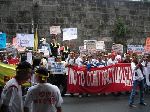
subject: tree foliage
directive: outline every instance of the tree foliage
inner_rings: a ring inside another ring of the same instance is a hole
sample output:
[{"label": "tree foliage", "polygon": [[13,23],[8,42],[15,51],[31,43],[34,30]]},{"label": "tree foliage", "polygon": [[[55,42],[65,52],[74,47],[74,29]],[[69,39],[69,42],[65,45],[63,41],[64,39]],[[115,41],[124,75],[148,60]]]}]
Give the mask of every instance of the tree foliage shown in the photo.
[{"label": "tree foliage", "polygon": [[126,27],[124,22],[121,18],[117,18],[116,22],[114,26],[113,32],[114,40],[115,43],[122,43],[126,41],[126,36],[128,32],[127,27]]}]

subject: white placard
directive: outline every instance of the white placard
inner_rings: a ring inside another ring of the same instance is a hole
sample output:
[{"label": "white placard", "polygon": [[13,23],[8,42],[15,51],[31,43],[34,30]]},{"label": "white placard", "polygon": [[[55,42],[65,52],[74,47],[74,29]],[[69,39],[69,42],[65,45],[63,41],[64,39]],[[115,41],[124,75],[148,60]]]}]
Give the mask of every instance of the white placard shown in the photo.
[{"label": "white placard", "polygon": [[16,40],[17,46],[24,47],[34,47],[34,34],[16,34]]},{"label": "white placard", "polygon": [[28,61],[31,65],[32,63],[32,54],[33,53],[29,52],[27,54],[27,63]]},{"label": "white placard", "polygon": [[77,28],[64,28],[63,31],[63,41],[66,40],[78,39],[77,38]]},{"label": "white placard", "polygon": [[43,52],[44,54],[44,56],[49,57],[49,51],[48,48],[47,50],[45,46],[44,49],[38,49],[38,52]]},{"label": "white placard", "polygon": [[96,45],[96,49],[99,50],[104,50],[105,52],[105,45],[104,41],[97,41]]},{"label": "white placard", "polygon": [[94,50],[92,49],[96,50],[96,46],[97,40],[84,40],[84,49],[90,50]]},{"label": "white placard", "polygon": [[51,70],[52,74],[64,74],[65,72],[65,67],[63,63],[52,63]]},{"label": "white placard", "polygon": [[50,34],[55,34],[56,35],[61,33],[61,31],[60,26],[51,26],[50,29]]},{"label": "white placard", "polygon": [[118,52],[123,53],[123,45],[121,44],[116,44],[112,46],[112,51],[117,53]]},{"label": "white placard", "polygon": [[84,40],[84,49],[86,49],[88,53],[95,53],[96,51],[96,46],[97,40]]}]

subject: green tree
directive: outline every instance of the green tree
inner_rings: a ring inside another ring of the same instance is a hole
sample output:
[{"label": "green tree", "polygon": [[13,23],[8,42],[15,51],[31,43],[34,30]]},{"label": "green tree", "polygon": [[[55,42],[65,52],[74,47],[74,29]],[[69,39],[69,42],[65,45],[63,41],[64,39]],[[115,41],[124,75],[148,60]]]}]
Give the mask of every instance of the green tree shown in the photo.
[{"label": "green tree", "polygon": [[120,43],[124,45],[125,43],[126,45],[126,39],[127,41],[126,37],[127,38],[128,31],[126,26],[125,25],[124,20],[123,22],[122,18],[117,18],[116,22],[115,23],[113,31],[114,41],[116,43]]}]

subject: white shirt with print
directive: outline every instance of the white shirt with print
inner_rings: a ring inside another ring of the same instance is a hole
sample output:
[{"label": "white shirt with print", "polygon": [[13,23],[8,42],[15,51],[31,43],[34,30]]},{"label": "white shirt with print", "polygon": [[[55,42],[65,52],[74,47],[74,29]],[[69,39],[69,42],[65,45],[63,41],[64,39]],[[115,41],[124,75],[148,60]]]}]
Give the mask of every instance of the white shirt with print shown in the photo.
[{"label": "white shirt with print", "polygon": [[56,107],[61,107],[61,105],[63,102],[63,100],[61,96],[59,88],[56,86],[48,83],[44,83],[42,84],[38,84],[34,86],[33,86],[28,90],[24,106],[30,108],[31,106],[31,112],[57,112]]}]

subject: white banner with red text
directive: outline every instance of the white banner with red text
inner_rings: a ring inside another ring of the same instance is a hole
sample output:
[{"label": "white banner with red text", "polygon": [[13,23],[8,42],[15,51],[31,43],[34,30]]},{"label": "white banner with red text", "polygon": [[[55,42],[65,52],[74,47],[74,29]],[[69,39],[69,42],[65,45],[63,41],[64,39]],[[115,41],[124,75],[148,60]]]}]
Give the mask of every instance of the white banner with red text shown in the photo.
[{"label": "white banner with red text", "polygon": [[120,92],[129,91],[131,90],[132,82],[132,76],[130,64],[126,64],[120,63],[121,64],[111,65],[113,66],[108,66],[100,68],[94,67],[96,68],[92,68],[89,70],[88,71],[86,67],[76,67],[78,66],[70,67],[68,69],[68,80],[67,89],[69,93],[101,93],[116,92]]}]

